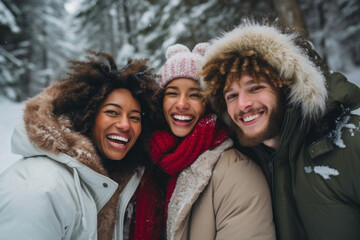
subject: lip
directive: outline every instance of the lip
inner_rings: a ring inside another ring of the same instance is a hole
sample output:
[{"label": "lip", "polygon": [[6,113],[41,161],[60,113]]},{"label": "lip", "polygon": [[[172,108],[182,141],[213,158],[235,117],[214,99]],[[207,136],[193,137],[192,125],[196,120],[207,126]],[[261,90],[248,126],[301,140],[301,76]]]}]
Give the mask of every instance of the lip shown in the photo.
[{"label": "lip", "polygon": [[[242,115],[238,118],[241,123],[246,126],[250,126],[255,124],[261,120],[264,115],[264,111],[260,111],[255,113],[254,112],[248,113],[246,113]],[[247,119],[247,121],[243,120],[246,119]]]},{"label": "lip", "polygon": [[171,116],[173,123],[178,126],[188,126],[192,124],[195,118],[194,116],[189,114],[185,114],[173,113]]},{"label": "lip", "polygon": [[127,148],[127,146],[130,141],[130,137],[125,135],[111,133],[106,135],[106,138],[110,146],[114,148],[119,150],[123,150]]}]

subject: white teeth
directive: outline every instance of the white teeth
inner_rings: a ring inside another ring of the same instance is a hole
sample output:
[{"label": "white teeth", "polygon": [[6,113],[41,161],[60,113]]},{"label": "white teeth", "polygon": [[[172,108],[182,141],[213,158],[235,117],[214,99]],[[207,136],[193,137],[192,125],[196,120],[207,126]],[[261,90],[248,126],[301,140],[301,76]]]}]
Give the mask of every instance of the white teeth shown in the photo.
[{"label": "white teeth", "polygon": [[127,138],[115,135],[108,135],[108,138],[121,141],[126,142],[127,142],[130,140],[128,139]]},{"label": "white teeth", "polygon": [[181,115],[174,115],[174,117],[173,115],[174,119],[178,120],[187,121],[194,119],[193,118],[193,117]]},{"label": "white teeth", "polygon": [[260,115],[261,114],[258,114],[250,116],[243,118],[244,123],[245,122],[248,122],[253,120],[259,117]]}]

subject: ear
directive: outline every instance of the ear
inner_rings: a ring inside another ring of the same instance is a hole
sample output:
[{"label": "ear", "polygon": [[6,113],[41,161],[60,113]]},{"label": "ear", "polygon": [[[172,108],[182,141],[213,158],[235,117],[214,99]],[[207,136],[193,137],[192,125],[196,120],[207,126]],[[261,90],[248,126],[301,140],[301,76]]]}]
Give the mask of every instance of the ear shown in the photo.
[{"label": "ear", "polygon": [[166,59],[168,59],[174,55],[180,52],[189,53],[190,53],[190,50],[185,46],[181,44],[176,44],[174,45],[173,45],[167,48],[166,55]]}]

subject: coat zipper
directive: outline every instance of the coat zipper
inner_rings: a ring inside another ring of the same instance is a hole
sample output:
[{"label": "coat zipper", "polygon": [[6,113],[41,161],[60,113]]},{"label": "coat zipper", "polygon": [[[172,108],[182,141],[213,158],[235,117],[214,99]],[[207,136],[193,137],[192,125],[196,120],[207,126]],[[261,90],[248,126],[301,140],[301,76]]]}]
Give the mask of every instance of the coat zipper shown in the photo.
[{"label": "coat zipper", "polygon": [[284,124],[284,128],[283,132],[280,137],[279,142],[278,148],[271,154],[271,167],[272,169],[271,176],[272,193],[271,191],[272,198],[273,210],[273,215],[274,213],[276,223],[278,223],[278,215],[276,214],[277,210],[276,205],[276,189],[274,181],[275,172],[276,170],[274,166],[275,164],[275,157],[278,151],[281,147],[283,142],[284,136],[287,135],[289,122],[290,116],[292,111],[288,110],[285,115]]},{"label": "coat zipper", "polygon": [[144,170],[144,168],[142,168],[140,172],[141,173],[135,173],[131,178],[124,189],[120,194],[120,197],[118,207],[118,214],[119,214],[117,226],[115,230],[113,239],[122,240],[123,240],[123,233],[124,219],[127,206],[136,190],[139,184],[143,174]]}]

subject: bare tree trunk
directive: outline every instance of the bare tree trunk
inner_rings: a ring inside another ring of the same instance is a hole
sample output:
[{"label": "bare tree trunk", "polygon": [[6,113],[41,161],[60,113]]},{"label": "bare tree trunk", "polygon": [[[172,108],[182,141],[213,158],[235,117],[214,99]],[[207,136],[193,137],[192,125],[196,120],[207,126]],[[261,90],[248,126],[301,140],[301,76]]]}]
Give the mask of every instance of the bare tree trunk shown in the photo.
[{"label": "bare tree trunk", "polygon": [[[48,68],[49,63],[48,56],[48,52],[45,46],[42,46],[42,68],[47,70]],[[42,36],[43,34],[43,39],[47,39],[48,35],[47,37],[46,26],[46,22],[43,22],[42,30],[41,31]],[[46,87],[50,85],[50,78],[48,74],[49,73],[46,73],[45,80],[44,87]]]},{"label": "bare tree trunk", "polygon": [[133,45],[133,41],[131,32],[130,19],[128,6],[128,2],[127,0],[123,0],[123,9],[125,21],[125,26],[126,32],[128,36],[128,43],[129,43]]},{"label": "bare tree trunk", "polygon": [[280,24],[284,26],[288,26],[293,27],[307,38],[308,38],[308,34],[306,26],[301,8],[298,0],[273,0],[273,3],[278,16]]},{"label": "bare tree trunk", "polygon": [[115,13],[113,12],[107,15],[108,17],[107,22],[108,20],[108,32],[110,37],[109,40],[109,45],[110,51],[116,59],[117,55],[116,52],[116,43],[115,43],[117,39],[117,32],[114,31],[117,31],[116,27],[114,27],[115,23],[114,23],[116,20],[114,16]]},{"label": "bare tree trunk", "polygon": [[23,96],[19,97],[16,101],[21,101],[28,97],[31,97],[30,85],[32,80],[32,71],[31,67],[30,67],[33,61],[34,48],[33,37],[34,37],[32,33],[33,31],[30,29],[33,27],[28,25],[28,22],[31,22],[29,17],[27,13],[22,13],[22,16],[24,20],[20,25],[26,29],[26,33],[22,36],[24,42],[25,41],[29,41],[30,44],[28,45],[26,53],[22,56],[22,60],[26,63],[25,70],[21,77],[19,84]]},{"label": "bare tree trunk", "polygon": [[[326,21],[325,16],[324,9],[323,5],[327,3],[324,2],[319,2],[316,7],[318,11],[319,17],[319,21],[320,29],[322,29],[325,27]],[[324,34],[322,34],[321,38],[320,45],[322,52],[322,57],[325,62],[327,62],[327,58],[326,43],[326,39]]]}]

